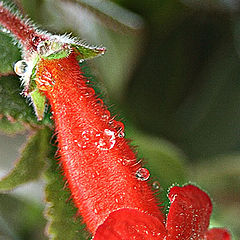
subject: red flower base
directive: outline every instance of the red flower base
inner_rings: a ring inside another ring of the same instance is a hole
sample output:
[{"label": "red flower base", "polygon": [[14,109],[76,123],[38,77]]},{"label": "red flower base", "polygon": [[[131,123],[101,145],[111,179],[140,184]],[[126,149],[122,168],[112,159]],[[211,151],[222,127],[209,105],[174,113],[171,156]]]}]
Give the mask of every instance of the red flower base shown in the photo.
[{"label": "red flower base", "polygon": [[153,216],[135,209],[127,209],[127,208],[118,210],[110,214],[103,224],[99,226],[93,240],[152,240],[230,240],[231,238],[227,230],[215,228],[208,230],[210,216],[212,211],[212,204],[208,195],[197,187],[192,185],[187,185],[183,187],[172,187],[169,193],[169,197],[171,204],[167,218],[166,225],[165,225],[157,218]]}]

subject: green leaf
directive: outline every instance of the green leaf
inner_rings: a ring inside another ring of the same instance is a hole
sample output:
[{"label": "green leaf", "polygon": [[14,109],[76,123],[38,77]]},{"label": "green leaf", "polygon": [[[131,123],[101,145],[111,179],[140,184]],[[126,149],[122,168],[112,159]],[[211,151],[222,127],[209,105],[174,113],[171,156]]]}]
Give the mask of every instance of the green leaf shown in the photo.
[{"label": "green leaf", "polygon": [[13,66],[14,62],[20,58],[20,52],[17,46],[13,44],[13,41],[11,37],[10,37],[6,34],[2,32],[0,32],[0,53],[1,51],[0,58],[0,75],[2,74],[7,75],[5,74],[13,73]]},{"label": "green leaf", "polygon": [[70,53],[71,53],[69,49],[65,49],[63,50],[57,51],[43,58],[51,60],[52,59],[59,59],[68,57]]},{"label": "green leaf", "polygon": [[84,240],[88,239],[88,234],[84,231],[84,226],[81,222],[80,217],[77,217],[77,210],[70,199],[70,192],[64,188],[66,188],[61,171],[57,162],[53,155],[49,162],[49,167],[46,173],[46,179],[47,183],[46,190],[46,201],[48,202],[46,210],[46,214],[48,221],[48,228],[47,230],[48,234],[52,240]]},{"label": "green leaf", "polygon": [[24,183],[37,179],[42,173],[45,167],[45,158],[46,158],[49,146],[49,130],[46,128],[40,130],[30,137],[28,141],[21,154],[20,158],[11,172],[0,181],[0,190],[3,191],[10,190]]}]

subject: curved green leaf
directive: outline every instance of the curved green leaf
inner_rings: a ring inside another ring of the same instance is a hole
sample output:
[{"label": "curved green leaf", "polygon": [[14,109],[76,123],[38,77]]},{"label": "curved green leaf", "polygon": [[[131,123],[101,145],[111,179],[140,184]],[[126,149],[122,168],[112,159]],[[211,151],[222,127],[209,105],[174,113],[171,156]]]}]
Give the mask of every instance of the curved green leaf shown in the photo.
[{"label": "curved green leaf", "polygon": [[0,181],[0,191],[6,191],[11,190],[16,187],[24,183],[37,179],[42,173],[45,167],[45,160],[49,147],[49,130],[46,128],[40,130],[33,135],[29,138],[27,143],[22,152],[20,158],[11,172]]}]

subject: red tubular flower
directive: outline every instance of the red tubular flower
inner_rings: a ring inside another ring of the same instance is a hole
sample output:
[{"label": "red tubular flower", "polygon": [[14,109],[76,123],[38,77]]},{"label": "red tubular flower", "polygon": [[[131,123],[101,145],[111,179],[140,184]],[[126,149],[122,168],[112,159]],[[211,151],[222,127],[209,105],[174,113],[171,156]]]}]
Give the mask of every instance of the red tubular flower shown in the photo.
[{"label": "red tubular flower", "polygon": [[208,195],[197,187],[192,185],[187,185],[183,187],[177,187],[177,186],[170,188],[169,197],[171,204],[167,218],[166,225],[165,225],[153,216],[141,212],[137,210],[129,209],[124,209],[111,213],[102,225],[100,225],[95,234],[94,240],[115,240],[119,239],[126,240],[134,240],[132,239],[141,240],[230,240],[231,238],[227,230],[215,228],[208,230],[210,216],[212,211],[212,204]]},{"label": "red tubular flower", "polygon": [[62,166],[74,201],[80,212],[90,232],[94,233],[100,224],[107,218],[109,214],[119,209],[126,208],[137,209],[140,211],[148,213],[163,221],[163,216],[159,208],[153,192],[147,182],[143,181],[146,177],[141,178],[141,164],[136,162],[136,156],[129,145],[127,140],[123,136],[123,125],[112,118],[106,107],[96,98],[94,90],[88,86],[79,66],[75,52],[73,52],[66,58],[51,60],[41,59],[36,68],[36,75],[38,88],[45,94],[50,102],[53,112],[58,138]]}]

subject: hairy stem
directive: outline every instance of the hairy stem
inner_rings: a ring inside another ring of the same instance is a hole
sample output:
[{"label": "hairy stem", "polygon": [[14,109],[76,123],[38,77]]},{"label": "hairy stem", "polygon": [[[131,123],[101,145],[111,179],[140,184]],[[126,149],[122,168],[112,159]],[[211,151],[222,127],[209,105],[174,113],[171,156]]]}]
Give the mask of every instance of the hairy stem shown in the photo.
[{"label": "hairy stem", "polygon": [[26,52],[28,51],[31,52],[37,49],[38,44],[42,41],[48,39],[48,36],[42,34],[35,29],[33,25],[31,25],[29,21],[25,19],[26,20],[22,19],[16,12],[15,14],[6,7],[4,6],[3,2],[0,1],[0,24],[4,27],[11,32],[11,33],[21,44]]}]

